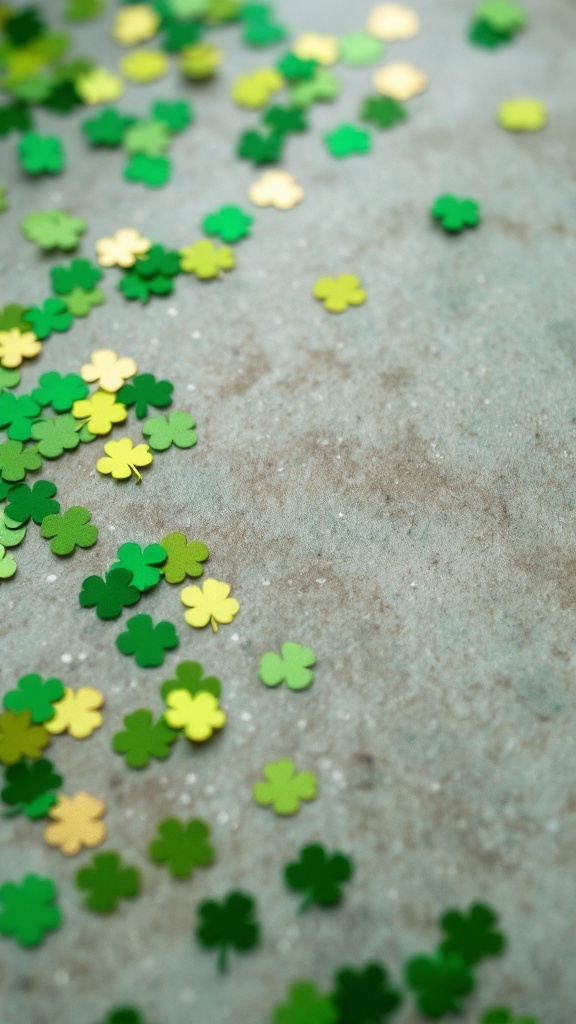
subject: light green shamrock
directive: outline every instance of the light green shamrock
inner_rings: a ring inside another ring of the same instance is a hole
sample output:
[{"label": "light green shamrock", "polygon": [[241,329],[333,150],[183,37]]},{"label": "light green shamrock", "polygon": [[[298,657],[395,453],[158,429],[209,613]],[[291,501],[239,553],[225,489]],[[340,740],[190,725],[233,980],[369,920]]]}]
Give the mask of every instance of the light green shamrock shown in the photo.
[{"label": "light green shamrock", "polygon": [[11,577],[15,574],[17,567],[15,560],[7,553],[5,547],[0,544],[0,579],[7,579]]},{"label": "light green shamrock", "polygon": [[226,246],[218,248],[211,241],[203,239],[190,246],[180,250],[181,262],[181,270],[188,273],[194,273],[200,280],[208,280],[220,276],[221,272],[231,270],[235,265],[235,257],[232,249]]},{"label": "light green shamrock", "polygon": [[66,251],[76,248],[82,235],[87,227],[85,221],[79,218],[58,210],[47,210],[49,211],[28,214],[21,222],[21,228],[25,236],[44,250],[60,249]]},{"label": "light green shamrock", "polygon": [[358,67],[367,65],[379,60],[385,52],[385,47],[382,41],[364,31],[356,31],[340,38],[338,42],[340,58],[345,65]]},{"label": "light green shamrock", "polygon": [[188,413],[180,411],[173,411],[168,416],[160,415],[147,420],[142,427],[142,434],[149,439],[149,446],[155,451],[163,451],[174,445],[180,448],[188,448],[194,446],[197,441],[197,436],[194,430],[195,422]]},{"label": "light green shamrock", "polygon": [[293,105],[304,107],[308,107],[317,102],[328,102],[337,98],[340,90],[338,79],[332,71],[324,67],[316,68],[315,75],[311,79],[298,82],[290,88],[290,100]]},{"label": "light green shamrock", "polygon": [[104,294],[98,289],[87,291],[77,286],[67,295],[62,298],[69,311],[74,317],[78,318],[86,316],[94,306],[100,305],[104,303]]},{"label": "light green shamrock", "polygon": [[259,677],[266,686],[273,687],[278,686],[283,680],[291,690],[302,690],[308,688],[313,680],[313,673],[309,668],[315,664],[316,658],[314,651],[297,643],[286,642],[282,645],[281,656],[273,652],[269,652],[263,655],[259,667]]},{"label": "light green shamrock", "polygon": [[158,156],[170,147],[171,133],[169,126],[162,120],[149,119],[139,121],[127,128],[123,142],[125,148],[129,154],[143,153],[149,156]]},{"label": "light green shamrock", "polygon": [[366,300],[366,292],[361,288],[360,281],[355,275],[343,274],[336,278],[324,277],[317,280],[313,290],[314,296],[323,302],[326,309],[331,312],[338,313],[345,311],[349,305],[360,305]]},{"label": "light green shamrock", "polygon": [[527,24],[527,12],[521,7],[509,0],[482,0],[475,9],[474,16],[476,20],[488,24],[494,32],[504,35],[516,33]]},{"label": "light green shamrock", "polygon": [[267,781],[260,781],[254,786],[253,795],[256,802],[262,806],[272,806],[277,814],[284,816],[294,815],[299,809],[301,801],[315,799],[317,791],[317,781],[315,775],[307,770],[296,774],[294,762],[290,759],[283,759],[268,763],[262,771]]}]

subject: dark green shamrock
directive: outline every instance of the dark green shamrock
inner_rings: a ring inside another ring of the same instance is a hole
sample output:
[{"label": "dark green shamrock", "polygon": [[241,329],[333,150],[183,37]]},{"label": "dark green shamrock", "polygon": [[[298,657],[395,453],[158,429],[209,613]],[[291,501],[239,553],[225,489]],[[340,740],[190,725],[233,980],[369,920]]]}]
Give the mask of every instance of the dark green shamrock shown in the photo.
[{"label": "dark green shamrock", "polygon": [[172,691],[185,689],[193,696],[201,692],[208,692],[218,699],[221,695],[222,689],[220,680],[216,676],[203,677],[203,667],[200,663],[192,661],[184,661],[177,666],[175,672],[175,678],[166,681],[161,685],[160,694],[165,701]]},{"label": "dark green shamrock", "polygon": [[192,819],[185,824],[175,818],[168,818],[158,823],[157,836],[149,845],[149,857],[154,863],[167,866],[171,875],[176,878],[189,878],[195,867],[206,867],[214,862],[215,850],[208,840],[210,836],[210,827],[200,819]]},{"label": "dark green shamrock", "polygon": [[73,323],[73,319],[67,309],[66,305],[61,299],[50,297],[44,301],[42,307],[32,307],[26,310],[25,320],[40,341],[50,337],[52,331],[61,332],[67,331]]},{"label": "dark green shamrock", "polygon": [[146,417],[149,405],[155,408],[165,408],[171,404],[174,385],[169,380],[157,380],[153,374],[147,373],[134,376],[131,381],[123,385],[117,394],[118,401],[129,408],[134,406],[136,415],[139,419]]},{"label": "dark green shamrock", "polygon": [[401,993],[393,987],[389,980],[386,968],[379,963],[371,963],[362,968],[343,967],[336,975],[332,998],[339,1014],[337,1024],[379,1024],[401,1004]]},{"label": "dark green shamrock", "polygon": [[174,277],[180,273],[180,254],[176,251],[166,249],[161,245],[155,244],[144,254],[137,259],[134,269],[138,276],[146,280],[150,280],[158,276],[169,277]]},{"label": "dark green shamrock", "polygon": [[173,53],[178,52],[198,41],[202,30],[201,24],[196,21],[182,21],[175,19],[170,19],[169,14],[163,17],[161,29],[163,33],[163,39],[162,44],[163,48],[166,52]]},{"label": "dark green shamrock", "polygon": [[13,809],[5,813],[4,817],[22,813],[32,820],[45,816],[50,808],[56,803],[58,798],[54,791],[62,785],[63,779],[54,769],[53,765],[49,760],[42,758],[29,764],[25,761],[20,761],[5,768],[4,776],[5,786],[0,795],[2,800]]},{"label": "dark green shamrock", "polygon": [[44,519],[48,516],[60,512],[60,503],[53,498],[57,492],[57,488],[52,482],[45,480],[39,480],[34,483],[32,487],[26,484],[20,484],[12,488],[9,495],[9,503],[7,509],[7,514],[12,521],[19,523],[27,523],[31,517],[37,525],[41,525]]},{"label": "dark green shamrock", "polygon": [[157,667],[163,663],[166,651],[176,648],[179,643],[179,637],[173,624],[167,621],[162,621],[155,625],[148,614],[140,614],[128,619],[126,623],[126,631],[120,634],[116,640],[116,645],[119,651],[125,655],[134,655],[138,667]]},{"label": "dark green shamrock", "polygon": [[53,268],[50,272],[53,291],[58,295],[69,296],[77,288],[90,293],[103,276],[103,270],[86,259],[73,259],[68,267],[61,266]]},{"label": "dark green shamrock", "polygon": [[42,537],[52,540],[50,546],[53,553],[60,556],[72,554],[77,546],[83,548],[92,547],[96,542],[98,534],[98,528],[90,522],[91,514],[85,507],[74,506],[61,514],[47,515],[42,522],[40,532]]},{"label": "dark green shamrock", "polygon": [[60,679],[54,678],[43,680],[38,674],[28,674],[18,680],[16,689],[8,691],[4,696],[3,702],[4,708],[18,714],[24,711],[29,711],[32,723],[40,724],[53,718],[55,714],[53,703],[61,700],[64,695],[64,686]]},{"label": "dark green shamrock", "polygon": [[13,131],[25,132],[32,127],[32,116],[27,105],[19,102],[7,104],[0,107],[0,138],[4,138]]},{"label": "dark green shamrock", "polygon": [[505,948],[505,936],[495,928],[498,922],[497,914],[487,905],[478,903],[472,905],[467,913],[449,909],[440,919],[440,926],[446,937],[439,947],[446,956],[452,954],[459,955],[466,965],[473,966],[486,957],[500,954]]},{"label": "dark green shamrock", "polygon": [[288,864],[285,869],[284,876],[287,884],[292,890],[306,894],[299,910],[304,910],[313,902],[321,906],[332,906],[341,900],[341,886],[352,877],[353,867],[350,858],[340,852],[329,854],[321,844],[311,844],[302,848],[299,860]]},{"label": "dark green shamrock", "polygon": [[136,118],[123,114],[112,108],[106,108],[94,117],[86,120],[82,124],[82,128],[91,146],[113,148],[118,147],[122,142],[126,128],[135,122]]},{"label": "dark green shamrock", "polygon": [[63,144],[59,138],[50,136],[43,136],[34,132],[28,132],[22,136],[17,148],[18,156],[22,167],[31,175],[36,176],[44,174],[58,174],[63,170],[65,161]]},{"label": "dark green shamrock", "polygon": [[309,126],[307,122],[302,108],[295,106],[287,107],[277,106],[273,106],[267,109],[262,118],[263,123],[273,131],[281,134],[298,133],[308,130]]},{"label": "dark green shamrock", "polygon": [[274,1008],[272,1020],[273,1024],[337,1024],[338,1013],[330,995],[323,995],[313,982],[304,981],[291,985],[288,994],[288,1001],[279,1005]]},{"label": "dark green shamrock", "polygon": [[3,26],[5,35],[13,47],[21,47],[42,35],[45,30],[45,25],[37,8],[33,7],[29,7],[21,10],[16,13],[11,13],[6,19]]},{"label": "dark green shamrock", "polygon": [[497,1007],[485,1012],[478,1022],[478,1024],[539,1024],[539,1022],[535,1017],[526,1015],[516,1016],[508,1008],[502,1007]]},{"label": "dark green shamrock", "polygon": [[15,440],[9,440],[0,444],[0,472],[4,482],[17,482],[24,479],[28,471],[34,471],[40,468],[42,461],[36,446],[24,447],[23,443]]},{"label": "dark green shamrock", "polygon": [[154,724],[152,713],[146,709],[140,709],[124,717],[125,730],[115,733],[112,738],[112,749],[117,753],[124,754],[127,766],[136,769],[147,767],[151,758],[162,760],[169,756],[172,745],[178,737],[178,733],[170,728],[162,716]]},{"label": "dark green shamrock", "polygon": [[107,914],[113,912],[121,899],[130,899],[136,897],[140,891],[140,875],[136,868],[123,865],[119,854],[109,851],[95,855],[92,860],[91,865],[80,869],[76,875],[76,886],[89,894],[85,902],[87,907],[99,913]]},{"label": "dark green shamrock", "polygon": [[239,952],[245,952],[254,948],[258,943],[260,935],[260,927],[254,916],[256,904],[252,897],[242,892],[230,892],[221,903],[213,900],[204,901],[198,906],[199,923],[196,929],[196,937],[201,945],[208,949],[219,948],[218,966],[221,971],[226,970],[228,953],[231,948]]},{"label": "dark green shamrock", "polygon": [[39,944],[46,933],[57,928],[61,921],[61,912],[55,904],[57,892],[54,882],[50,879],[28,874],[22,878],[20,882],[8,882],[0,887],[0,934],[13,937],[22,947],[31,947]]},{"label": "dark green shamrock", "polygon": [[408,986],[417,993],[417,1004],[421,1012],[427,1017],[435,1019],[449,1012],[462,1013],[461,998],[473,991],[474,985],[474,977],[469,968],[459,955],[444,955],[440,950],[432,956],[417,956],[408,961],[406,968],[406,979]]},{"label": "dark green shamrock", "polygon": [[147,1024],[137,1008],[129,1006],[122,1006],[109,1011],[105,1019],[101,1024]]},{"label": "dark green shamrock", "polygon": [[163,154],[149,156],[144,153],[135,153],[130,158],[123,171],[123,175],[126,180],[145,184],[152,188],[157,188],[166,184],[171,175],[172,165],[169,157]]},{"label": "dark green shamrock", "polygon": [[68,113],[77,107],[82,105],[82,101],[77,91],[73,81],[69,81],[63,80],[52,84],[48,94],[43,100],[42,105],[47,109],[57,113]]},{"label": "dark green shamrock", "polygon": [[32,427],[32,438],[38,442],[38,450],[44,458],[58,458],[66,451],[75,450],[81,441],[80,432],[82,426],[81,422],[73,417],[71,413],[65,413],[53,418],[43,418],[37,421]]},{"label": "dark green shamrock", "polygon": [[257,166],[269,163],[277,163],[281,158],[284,139],[283,133],[271,132],[267,137],[254,130],[249,130],[242,133],[237,144],[236,153],[240,158],[248,160]]},{"label": "dark green shamrock", "polygon": [[118,284],[118,288],[128,300],[137,300],[146,303],[151,295],[164,296],[172,293],[174,288],[173,278],[167,277],[160,274],[153,278],[145,280],[137,274],[135,270],[132,269],[123,275]]},{"label": "dark green shamrock", "polygon": [[437,198],[430,210],[430,216],[439,222],[447,233],[459,233],[466,227],[476,227],[480,221],[480,211],[478,203],[472,199],[460,199],[453,195],[445,194]]},{"label": "dark green shamrock", "polygon": [[32,397],[42,406],[51,406],[55,412],[61,413],[70,411],[75,401],[83,399],[89,394],[89,388],[78,374],[67,374],[63,376],[54,370],[41,375],[39,381],[39,387],[33,390]]},{"label": "dark green shamrock", "polygon": [[151,117],[156,120],[164,122],[169,128],[172,133],[179,133],[191,124],[193,120],[193,114],[189,104],[183,100],[168,101],[158,100],[152,105],[151,112]]},{"label": "dark green shamrock", "polygon": [[86,578],[83,582],[79,598],[80,606],[88,608],[95,607],[98,617],[103,620],[117,619],[121,614],[124,607],[130,607],[139,601],[141,595],[139,590],[131,584],[132,574],[129,570],[122,568],[115,568],[106,573],[105,580],[96,575]]},{"label": "dark green shamrock", "polygon": [[19,441],[25,441],[30,439],[32,435],[32,425],[40,413],[40,405],[29,395],[16,396],[7,391],[1,391],[0,396],[0,429],[7,429],[7,436],[11,439]]},{"label": "dark green shamrock", "polygon": [[405,107],[393,98],[386,96],[370,96],[365,99],[360,112],[360,116],[362,120],[372,124],[383,130],[391,127],[398,123],[405,121],[408,115]]}]

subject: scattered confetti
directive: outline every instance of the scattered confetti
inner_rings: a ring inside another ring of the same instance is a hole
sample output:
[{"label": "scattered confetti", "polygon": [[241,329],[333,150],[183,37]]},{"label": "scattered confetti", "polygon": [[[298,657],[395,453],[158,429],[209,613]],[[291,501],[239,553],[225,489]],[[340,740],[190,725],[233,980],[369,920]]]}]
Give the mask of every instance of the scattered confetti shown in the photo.
[{"label": "scattered confetti", "polygon": [[42,460],[36,448],[32,447],[24,448],[23,442],[7,440],[0,445],[0,470],[3,480],[9,482],[18,482],[24,479],[28,471],[34,471],[40,468]]},{"label": "scattered confetti", "polygon": [[353,67],[362,67],[378,61],[384,54],[384,44],[368,32],[356,31],[339,38],[339,57],[345,65]]},{"label": "scattered confetti", "polygon": [[260,662],[259,677],[264,684],[270,687],[275,687],[284,681],[291,690],[302,690],[308,688],[313,680],[313,673],[309,668],[315,664],[316,658],[314,651],[295,643],[283,643],[281,656],[271,652],[264,654]]},{"label": "scattered confetti", "polygon": [[500,126],[511,132],[523,132],[538,131],[546,125],[548,120],[547,110],[544,104],[536,99],[519,97],[504,101],[500,104],[497,114],[497,120]]},{"label": "scattered confetti", "polygon": [[2,801],[12,808],[4,816],[11,816],[22,812],[31,820],[35,820],[46,815],[49,809],[56,803],[58,798],[55,792],[63,783],[63,779],[54,769],[54,765],[48,760],[43,758],[30,763],[20,761],[5,768],[4,775],[5,786],[1,793]]},{"label": "scattered confetti", "polygon": [[70,295],[77,289],[88,293],[94,289],[96,284],[101,280],[103,273],[101,269],[85,259],[73,259],[68,267],[56,267],[51,270],[50,275],[53,289],[56,294],[62,296]]},{"label": "scattered confetti", "polygon": [[200,819],[191,819],[186,824],[175,818],[168,818],[158,823],[157,836],[149,845],[149,857],[154,863],[167,866],[173,878],[187,878],[191,876],[195,867],[205,867],[214,863],[215,851],[209,841],[210,827]]},{"label": "scattered confetti", "polygon": [[39,480],[31,487],[25,483],[11,488],[7,510],[10,519],[19,524],[26,523],[31,519],[40,526],[46,516],[60,512],[60,503],[53,498],[57,491],[56,486],[51,482],[44,480]]},{"label": "scattered confetti", "polygon": [[16,689],[8,691],[4,696],[3,701],[4,708],[17,714],[28,710],[32,722],[36,724],[43,723],[54,717],[55,711],[53,704],[64,696],[64,687],[62,681],[56,678],[50,678],[44,681],[38,674],[30,674],[20,678],[17,683]]},{"label": "scattered confetti", "polygon": [[207,43],[200,43],[183,48],[180,55],[180,68],[184,75],[194,81],[203,81],[214,76],[222,62],[222,54],[214,45]]},{"label": "scattered confetti", "polygon": [[6,429],[8,438],[21,441],[30,440],[33,422],[39,416],[40,408],[36,402],[28,395],[16,396],[7,391],[0,393],[0,429]]},{"label": "scattered confetti", "polygon": [[202,575],[204,567],[201,563],[205,562],[209,556],[208,548],[203,543],[196,541],[188,541],[184,533],[174,532],[163,538],[161,545],[168,557],[165,563],[160,570],[167,582],[173,584],[181,583],[187,577],[196,578]]},{"label": "scattered confetti", "polygon": [[150,249],[152,242],[141,235],[135,228],[124,228],[116,231],[114,236],[102,238],[96,244],[96,249],[99,265],[106,267],[119,266],[123,268],[132,267],[136,262],[137,257],[146,253]]},{"label": "scattered confetti", "polygon": [[103,718],[100,710],[104,703],[104,697],[97,689],[90,687],[82,687],[77,690],[66,686],[64,696],[53,705],[55,713],[54,717],[44,724],[51,736],[68,732],[74,739],[86,739],[103,724]]},{"label": "scattered confetti", "polygon": [[275,163],[281,158],[284,136],[278,132],[272,132],[268,135],[263,135],[253,129],[242,133],[237,146],[236,153],[242,159],[250,160],[256,166],[268,163]]},{"label": "scattered confetti", "polygon": [[65,332],[72,326],[73,318],[68,311],[66,303],[60,298],[51,297],[44,300],[42,307],[30,307],[25,314],[26,324],[30,326],[37,338],[42,341],[50,337],[53,331],[58,333]]},{"label": "scattered confetti", "polygon": [[224,243],[233,243],[250,235],[250,228],[253,222],[254,218],[247,214],[240,208],[236,206],[223,206],[216,212],[207,215],[203,220],[202,228],[206,234],[219,236]]},{"label": "scattered confetti", "polygon": [[161,577],[162,567],[168,558],[168,551],[163,545],[151,544],[142,549],[137,543],[127,542],[120,546],[117,552],[117,561],[113,564],[112,569],[122,568],[129,571],[131,575],[131,585],[142,593],[157,585]]},{"label": "scattered confetti", "polygon": [[515,34],[526,26],[528,18],[525,9],[509,0],[481,0],[474,12],[474,16],[477,21],[488,25],[493,32],[501,36],[509,36]]},{"label": "scattered confetti", "polygon": [[114,852],[105,852],[94,855],[91,866],[81,868],[76,875],[76,884],[79,889],[88,893],[85,903],[88,908],[99,913],[106,914],[115,911],[121,899],[131,899],[137,897],[140,891],[140,875],[136,868],[123,865],[120,855]]},{"label": "scattered confetti", "polygon": [[85,382],[92,383],[98,382],[101,389],[108,392],[116,392],[121,388],[125,381],[136,373],[137,368],[134,360],[128,357],[119,358],[113,350],[101,349],[93,352],[91,362],[81,367],[81,377]]},{"label": "scattered confetti", "polygon": [[317,280],[314,286],[313,293],[314,297],[322,301],[327,310],[334,313],[339,313],[347,310],[350,305],[356,306],[363,304],[366,298],[366,293],[361,287],[360,281],[355,275],[343,274],[337,278],[323,277]]},{"label": "scattered confetti", "polygon": [[61,912],[55,903],[57,896],[56,886],[52,880],[28,873],[20,882],[7,882],[0,887],[0,934],[14,938],[18,944],[24,947],[32,947],[38,945],[47,933],[58,928],[61,922]]},{"label": "scattered confetti", "polygon": [[132,46],[150,40],[156,33],[160,25],[160,18],[153,6],[146,4],[135,4],[120,9],[116,12],[112,28],[113,38],[119,43],[126,46]]},{"label": "scattered confetti", "polygon": [[48,845],[58,847],[65,856],[75,855],[85,848],[92,848],[101,844],[105,839],[107,832],[106,826],[100,819],[105,811],[105,804],[100,800],[82,791],[72,797],[60,796],[56,804],[50,808],[48,814],[53,822],[45,826],[44,838]]},{"label": "scattered confetti", "polygon": [[86,578],[83,582],[79,600],[81,606],[89,608],[95,607],[98,617],[103,620],[115,619],[120,616],[124,607],[130,607],[140,600],[140,591],[135,587],[131,585],[132,573],[122,568],[117,568],[109,571],[104,579],[96,575]]},{"label": "scattered confetti", "polygon": [[179,448],[189,448],[197,444],[197,436],[194,430],[195,422],[187,412],[175,411],[166,416],[162,415],[153,418],[145,422],[142,427],[142,434],[148,438],[150,447],[155,451],[165,451],[173,445]]},{"label": "scattered confetti", "polygon": [[34,132],[29,132],[22,136],[17,149],[19,159],[22,167],[31,175],[35,176],[48,174],[52,175],[58,174],[64,169],[65,161],[65,155],[63,145],[59,138],[52,136],[43,136]]},{"label": "scattered confetti", "polygon": [[164,122],[151,119],[138,121],[126,129],[123,141],[124,147],[128,153],[144,153],[153,158],[163,153],[169,148],[171,141],[171,133],[169,128]]},{"label": "scattered confetti", "polygon": [[410,39],[417,35],[420,27],[418,17],[412,9],[404,5],[393,3],[383,3],[372,10],[367,23],[367,29],[373,36],[388,42]]},{"label": "scattered confetti", "polygon": [[95,68],[76,79],[75,86],[83,102],[89,105],[94,105],[107,102],[111,102],[119,98],[124,93],[124,85],[121,77],[104,68]]},{"label": "scattered confetti", "polygon": [[312,60],[315,64],[320,64],[324,66],[332,66],[339,58],[339,43],[335,36],[320,35],[314,32],[306,32],[298,36],[293,45],[293,53],[302,60]]},{"label": "scattered confetti", "polygon": [[125,716],[124,721],[125,730],[114,734],[112,740],[112,749],[117,753],[124,754],[126,763],[130,767],[136,769],[147,767],[151,758],[162,760],[169,756],[171,750],[171,746],[177,738],[178,733],[170,728],[162,716],[155,724],[150,710],[142,709]]},{"label": "scattered confetti", "polygon": [[369,152],[371,148],[371,136],[369,132],[350,124],[342,124],[324,136],[325,143],[331,155],[337,158],[342,158],[354,154],[364,154]]},{"label": "scattered confetti", "polygon": [[273,96],[281,89],[284,83],[281,75],[274,68],[262,68],[240,76],[233,83],[231,91],[231,97],[237,105],[249,109],[259,109],[265,107]]},{"label": "scattered confetti", "polygon": [[138,666],[142,668],[147,667],[157,667],[163,663],[166,652],[178,646],[179,640],[176,630],[172,623],[163,620],[155,626],[149,614],[139,614],[127,620],[126,625],[126,631],[120,634],[116,640],[116,646],[123,655],[133,655]]},{"label": "scattered confetti", "polygon": [[468,914],[455,910],[448,910],[440,919],[440,926],[446,937],[439,948],[445,956],[458,955],[469,966],[474,966],[487,956],[499,955],[506,946],[504,935],[496,929],[498,918],[495,912],[487,905],[478,903],[471,906]]},{"label": "scattered confetti", "polygon": [[98,113],[95,117],[87,119],[82,122],[82,128],[90,144],[95,147],[116,148],[122,143],[127,127],[134,122],[135,118],[121,113],[114,108],[108,108]]},{"label": "scattered confetti", "polygon": [[360,114],[361,119],[383,130],[387,129],[407,119],[407,112],[405,107],[395,100],[387,96],[379,96],[375,97],[367,97],[363,103]]},{"label": "scattered confetti", "polygon": [[203,628],[210,623],[214,632],[218,632],[219,624],[229,624],[233,619],[240,609],[240,604],[236,599],[229,597],[231,587],[226,583],[212,579],[206,579],[201,586],[194,585],[184,588],[181,594],[182,603],[191,610],[184,613],[185,622],[196,628]]},{"label": "scattered confetti", "polygon": [[293,815],[299,810],[301,801],[313,800],[317,793],[317,781],[315,775],[308,771],[297,773],[295,763],[290,759],[283,759],[268,763],[262,771],[267,781],[256,783],[253,790],[253,795],[256,802],[262,806],[272,806],[276,813],[284,816]]},{"label": "scattered confetti", "polygon": [[229,271],[235,267],[235,257],[233,251],[227,246],[217,247],[210,241],[204,239],[180,250],[182,271],[193,274],[202,281],[222,277],[222,271]]},{"label": "scattered confetti", "polygon": [[373,75],[373,84],[378,92],[393,99],[400,101],[406,101],[426,90],[428,83],[426,74],[408,62],[398,61],[378,69]]},{"label": "scattered confetti", "polygon": [[453,195],[446,194],[438,197],[435,201],[430,211],[431,217],[439,222],[447,233],[460,233],[464,228],[477,226],[480,222],[480,212],[479,205],[474,199],[460,199]]},{"label": "scattered confetti", "polygon": [[114,425],[124,421],[127,417],[126,406],[119,402],[115,394],[102,391],[97,391],[88,398],[74,401],[72,407],[72,415],[76,418],[84,421],[90,432],[96,435],[105,435],[109,433]]},{"label": "scattered confetti", "polygon": [[32,331],[21,332],[15,328],[7,331],[0,331],[0,365],[7,368],[15,368],[20,366],[24,359],[30,359],[35,357],[40,353],[42,346]]},{"label": "scattered confetti", "polygon": [[58,458],[66,451],[75,450],[81,442],[80,432],[83,426],[70,414],[62,414],[57,417],[49,419],[42,419],[33,424],[31,430],[32,438],[38,442],[38,451],[45,458]]},{"label": "scattered confetti", "polygon": [[147,444],[134,445],[130,438],[123,438],[117,441],[110,441],[104,445],[105,456],[99,459],[96,464],[97,471],[103,475],[110,475],[117,480],[126,480],[135,475],[139,484],[142,479],[139,469],[148,466],[152,463],[153,457]]},{"label": "scattered confetti", "polygon": [[17,567],[15,560],[6,550],[4,545],[0,544],[0,580],[10,578],[16,573]]},{"label": "scattered confetti", "polygon": [[211,693],[202,691],[192,696],[188,690],[171,690],[166,697],[167,709],[164,716],[167,723],[172,729],[183,729],[187,738],[194,742],[204,742],[212,737],[213,732],[222,728],[226,722],[226,716],[219,706],[218,698]]},{"label": "scattered confetti", "polygon": [[91,514],[85,507],[73,506],[64,513],[49,515],[43,519],[40,530],[41,536],[51,540],[50,548],[55,555],[66,556],[72,554],[77,547],[86,548],[93,546],[96,542],[98,534],[98,528],[90,522]]},{"label": "scattered confetti", "polygon": [[256,904],[252,897],[242,892],[230,892],[221,903],[213,900],[208,900],[201,903],[198,908],[199,923],[196,930],[196,936],[199,943],[207,949],[219,949],[218,966],[221,971],[225,971],[228,964],[228,954],[231,948],[237,952],[246,952],[256,947],[260,938],[260,927],[255,917]]},{"label": "scattered confetti", "polygon": [[290,173],[280,170],[271,170],[266,172],[250,187],[249,198],[254,204],[260,207],[271,206],[280,210],[290,210],[304,198],[304,190]]},{"label": "scattered confetti", "polygon": [[173,384],[166,380],[158,381],[153,374],[141,374],[135,376],[130,383],[124,385],[117,394],[117,400],[129,408],[134,406],[137,417],[141,419],[147,416],[149,405],[155,408],[164,408],[170,405],[172,401]]},{"label": "scattered confetti", "polygon": [[338,97],[340,89],[338,79],[333,72],[325,68],[319,67],[312,78],[307,81],[300,81],[290,87],[290,99],[293,104],[303,107],[307,107],[317,102],[330,102]]}]

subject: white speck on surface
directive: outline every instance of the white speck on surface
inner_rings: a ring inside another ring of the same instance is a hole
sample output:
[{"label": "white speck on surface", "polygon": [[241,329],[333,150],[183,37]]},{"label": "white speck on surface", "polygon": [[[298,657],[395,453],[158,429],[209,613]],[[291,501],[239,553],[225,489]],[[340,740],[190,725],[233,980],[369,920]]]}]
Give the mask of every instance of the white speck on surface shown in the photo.
[{"label": "white speck on surface", "polygon": [[185,778],[186,783],[189,785],[193,785],[197,782],[197,778],[196,774],[192,773],[188,773]]},{"label": "white speck on surface", "polygon": [[217,814],[216,819],[218,823],[223,825],[227,824],[229,820],[229,813],[225,811],[221,811]]},{"label": "white speck on surface", "polygon": [[61,660],[64,664],[68,665],[72,664],[73,660],[73,656],[69,653],[65,653],[61,656]]},{"label": "white speck on surface", "polygon": [[51,583],[55,582],[58,578],[56,574],[49,574],[46,578],[46,582]]},{"label": "white speck on surface", "polygon": [[172,317],[176,317],[178,315],[178,311],[177,308],[172,306],[167,309],[167,312],[168,316]]},{"label": "white speck on surface", "polygon": [[252,715],[248,710],[247,712],[246,710],[241,712],[239,717],[241,721],[248,722],[252,720]]},{"label": "white speck on surface", "polygon": [[191,799],[192,799],[189,793],[182,793],[179,799],[179,802],[184,805],[187,805],[191,803]]}]

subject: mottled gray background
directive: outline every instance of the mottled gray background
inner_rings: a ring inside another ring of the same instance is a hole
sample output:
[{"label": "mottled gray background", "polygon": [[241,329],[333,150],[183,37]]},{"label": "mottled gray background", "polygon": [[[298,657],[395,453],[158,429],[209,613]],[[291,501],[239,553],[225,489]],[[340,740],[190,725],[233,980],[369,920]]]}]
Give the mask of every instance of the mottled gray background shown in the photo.
[{"label": "mottled gray background", "polygon": [[[466,1020],[497,1002],[540,1015],[547,1024],[572,1024],[576,1007],[575,885],[576,814],[574,601],[576,597],[574,442],[576,415],[574,60],[576,7],[572,0],[528,1],[531,27],[515,44],[490,54],[464,41],[471,3],[430,0],[417,3],[423,29],[416,40],[390,46],[389,56],[411,59],[429,74],[430,91],[411,102],[409,124],[375,137],[372,155],[337,162],[326,153],[320,135],[341,121],[356,119],[360,99],[369,93],[372,69],[339,69],[342,98],[312,111],[312,132],[289,140],[285,162],[306,188],[306,200],[290,213],[256,209],[253,237],[238,244],[236,272],[213,284],[179,277],[174,295],[141,308],[115,291],[116,271],[105,275],[106,304],[51,341],[22,375],[27,390],[44,370],[76,371],[95,347],[110,346],[137,359],[140,369],[176,380],[175,407],[190,410],[198,422],[198,447],[158,455],[141,486],[117,484],[95,473],[100,441],[45,467],[64,505],[86,503],[101,530],[97,547],[58,561],[33,527],[18,554],[18,576],[2,588],[2,688],[30,670],[103,689],[106,724],[87,742],[56,738],[48,752],[66,776],[65,793],[83,788],[108,801],[106,845],[142,869],[142,897],[103,919],[83,908],[73,878],[90,853],[69,860],[43,844],[42,824],[20,819],[1,823],[1,877],[36,871],[57,879],[65,925],[34,952],[1,941],[2,1024],[95,1024],[114,1003],[136,1002],[153,1024],[265,1024],[289,981],[309,976],[325,987],[339,965],[383,958],[397,978],[406,957],[436,945],[436,917],[446,907],[486,898],[500,910],[510,944],[505,958],[483,964]],[[174,141],[174,179],[158,192],[122,181],[123,153],[89,150],[78,128],[84,115],[39,115],[38,124],[65,137],[69,166],[62,177],[28,181],[16,165],[14,136],[0,145],[1,179],[9,186],[11,210],[0,218],[2,300],[30,304],[48,296],[49,259],[21,236],[18,223],[27,212],[58,206],[85,217],[89,225],[80,254],[91,256],[95,239],[128,224],[175,248],[196,240],[202,215],[227,202],[244,204],[256,170],[232,157],[236,136],[256,118],[232,106],[227,92],[237,73],[271,62],[282,48],[257,53],[240,46],[235,28],[221,32],[226,64],[215,82],[195,89],[173,74],[154,85],[128,88],[122,108],[144,113],[154,96],[189,96],[197,123]],[[231,583],[243,610],[219,635],[189,630],[182,620],[178,589],[162,585],[137,609],[178,623],[182,644],[160,670],[140,671],[113,646],[120,624],[104,624],[76,603],[83,577],[105,570],[122,541],[157,541],[169,530],[182,530],[210,545],[210,574]],[[196,658],[223,679],[228,728],[201,751],[180,743],[168,761],[134,773],[109,748],[124,714],[143,705],[159,709],[158,685],[181,658]],[[257,893],[264,934],[259,952],[236,960],[225,979],[190,937],[197,903],[235,886]],[[284,890],[280,870],[303,843],[317,838],[353,854],[357,873],[339,910],[297,915],[297,899]],[[218,863],[179,884],[145,856],[157,820],[170,814],[203,816],[213,826]],[[250,790],[266,760],[291,755],[319,776],[319,797],[290,821],[253,804]],[[265,690],[256,677],[259,656],[288,638],[314,647],[319,658],[314,686],[303,694]],[[363,26],[368,0],[283,0],[277,8],[292,28],[345,33]],[[428,222],[428,205],[442,191],[474,195],[484,207],[482,228],[452,240]],[[496,126],[493,113],[502,98],[533,94],[549,106],[550,125],[540,134],[514,137]],[[365,306],[333,318],[310,296],[318,275],[358,273],[369,293]],[[78,48],[114,68],[122,52],[108,38],[108,17],[78,31]],[[398,1022],[416,1020],[409,1003]]]}]

